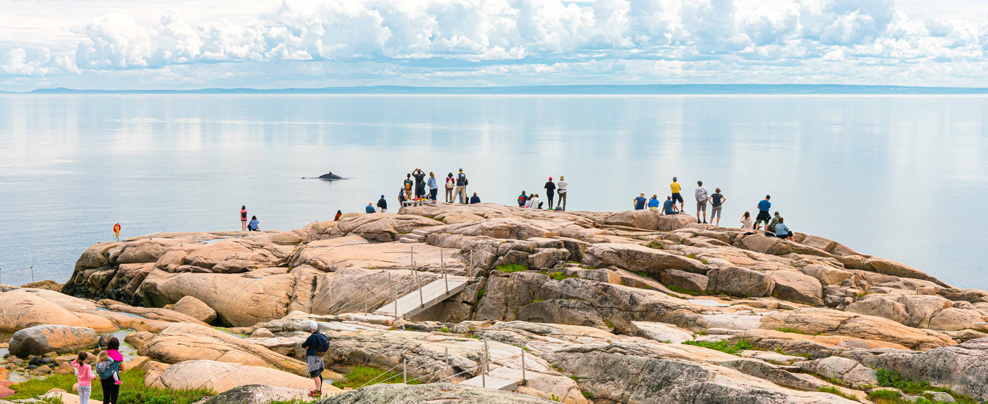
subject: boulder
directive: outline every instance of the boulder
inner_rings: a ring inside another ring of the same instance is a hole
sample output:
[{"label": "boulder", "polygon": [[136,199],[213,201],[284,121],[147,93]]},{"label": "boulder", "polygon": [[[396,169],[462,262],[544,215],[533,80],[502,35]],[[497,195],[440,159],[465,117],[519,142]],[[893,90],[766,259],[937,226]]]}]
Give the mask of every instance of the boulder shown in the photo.
[{"label": "boulder", "polygon": [[674,269],[670,269],[663,272],[660,277],[661,282],[668,286],[687,290],[698,293],[702,293],[706,291],[708,286],[708,276]]},{"label": "boulder", "polygon": [[17,289],[0,293],[0,332],[13,332],[37,325],[59,325],[91,328],[99,332],[109,332],[117,329],[113,322],[96,314],[99,308],[93,303],[56,292],[38,289]]},{"label": "boulder", "polygon": [[926,381],[932,384],[947,387],[957,393],[968,395],[980,402],[988,400],[988,337],[964,342],[953,346],[946,346],[922,352],[896,351],[874,355],[865,356],[861,358],[863,364],[875,368],[881,368],[893,370],[908,378]]},{"label": "boulder", "polygon": [[806,334],[841,335],[870,340],[886,341],[903,345],[912,349],[926,350],[954,344],[954,340],[943,334],[935,331],[912,328],[887,319],[820,308],[805,308],[771,314],[764,317],[761,321],[761,329],[776,330],[784,328],[795,328]]},{"label": "boulder", "polygon": [[812,265],[808,265],[798,268],[801,272],[817,279],[824,285],[842,285],[847,280],[853,277],[853,273],[848,271],[823,265],[814,264]]},{"label": "boulder", "polygon": [[750,297],[755,297],[770,296],[775,286],[775,282],[770,274],[739,267],[728,267],[709,271],[707,275],[709,279],[707,287],[709,291],[726,293],[733,296]]},{"label": "boulder", "polygon": [[139,354],[157,361],[173,364],[191,360],[201,359],[254,366],[268,367],[300,375],[305,373],[305,363],[276,353],[248,339],[243,339],[212,328],[191,324],[176,324],[149,339],[138,350]]},{"label": "boulder", "polygon": [[[237,387],[255,384],[259,381],[263,381],[266,385],[298,389],[311,389],[313,381],[305,377],[266,367],[252,366],[235,363],[219,362],[208,360],[190,360],[171,365],[152,381],[148,383],[151,388],[178,390],[191,389],[210,389],[217,393],[222,393]],[[326,382],[323,387],[324,392],[331,393],[341,391]],[[326,380],[333,380],[325,374]]]},{"label": "boulder", "polygon": [[776,271],[771,274],[771,279],[775,282],[775,286],[772,295],[780,299],[800,303],[816,306],[823,306],[823,288],[821,283],[817,278],[794,271]]},{"label": "boulder", "polygon": [[950,286],[935,278],[919,270],[898,262],[882,258],[872,257],[864,261],[864,269],[876,272],[882,274],[890,275],[905,278],[912,278],[929,281],[944,287]]},{"label": "boulder", "polygon": [[307,393],[312,389],[311,382],[309,388],[297,388],[255,384],[244,385],[232,388],[214,396],[206,400],[204,404],[268,404],[274,401],[283,402],[295,401],[304,402],[311,400]]},{"label": "boulder", "polygon": [[192,296],[185,296],[177,301],[174,306],[174,311],[187,315],[204,323],[212,323],[217,317],[217,313],[205,303],[198,299]]},{"label": "boulder", "polygon": [[[284,265],[293,250],[293,246],[287,246],[256,239],[233,239],[220,241],[194,250],[182,258],[182,266],[176,267],[174,271],[181,272],[242,273],[254,269]],[[196,268],[185,268],[186,264]],[[159,268],[164,266],[159,264]]]},{"label": "boulder", "polygon": [[317,401],[316,404],[344,404],[425,403],[441,403],[445,402],[461,404],[553,404],[553,401],[510,392],[467,386],[461,384],[439,383],[418,385],[388,384],[379,384],[343,393]]},{"label": "boulder", "polygon": [[869,386],[878,386],[877,374],[875,370],[863,365],[852,359],[834,356],[831,357],[808,361],[798,363],[796,366],[805,371],[815,373],[829,380],[832,379],[838,380],[847,385],[857,389],[863,389]]},{"label": "boulder", "polygon": [[631,331],[634,335],[662,342],[677,344],[687,341],[693,340],[693,333],[670,324],[651,322],[643,322],[633,321],[631,324]]},{"label": "boulder", "polygon": [[701,261],[636,244],[599,243],[591,245],[587,248],[583,263],[587,265],[600,268],[612,266],[637,273],[642,272],[654,277],[658,278],[664,270],[673,269],[702,274],[707,272],[707,269]]},{"label": "boulder", "polygon": [[9,342],[9,352],[20,357],[32,355],[43,355],[50,352],[65,353],[95,346],[97,342],[96,332],[89,328],[75,327],[56,325],[41,325],[23,329],[14,333]]}]

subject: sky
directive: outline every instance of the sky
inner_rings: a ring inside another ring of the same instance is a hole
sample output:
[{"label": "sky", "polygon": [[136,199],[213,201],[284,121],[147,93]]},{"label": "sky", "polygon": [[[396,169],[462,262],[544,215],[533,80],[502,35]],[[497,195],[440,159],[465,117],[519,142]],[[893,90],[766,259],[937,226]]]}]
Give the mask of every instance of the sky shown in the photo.
[{"label": "sky", "polygon": [[988,0],[615,0],[197,0],[115,1],[105,0],[0,0],[0,91],[27,91],[38,88],[110,89],[283,88],[384,85],[429,86],[491,86],[601,84],[847,84],[988,87]]}]

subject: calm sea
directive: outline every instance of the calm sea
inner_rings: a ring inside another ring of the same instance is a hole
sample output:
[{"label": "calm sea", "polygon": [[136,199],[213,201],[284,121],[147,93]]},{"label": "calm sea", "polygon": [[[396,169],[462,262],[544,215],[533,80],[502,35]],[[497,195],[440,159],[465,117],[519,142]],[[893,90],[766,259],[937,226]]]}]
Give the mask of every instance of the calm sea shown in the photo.
[{"label": "calm sea", "polygon": [[[336,210],[357,211],[384,194],[393,204],[405,174],[418,167],[441,176],[462,167],[483,201],[513,204],[519,191],[540,191],[547,177],[567,176],[571,210],[627,210],[638,193],[667,195],[671,178],[678,175],[688,202],[699,179],[709,188],[720,187],[727,198],[722,225],[733,226],[767,194],[793,230],[833,238],[863,252],[903,261],[957,286],[988,288],[985,202],[988,190],[988,98],[973,96],[535,96],[5,95],[0,97],[0,272],[3,283],[23,284],[34,278],[66,281],[78,256],[92,243],[111,239],[113,223],[122,223],[124,237],[168,231],[238,230],[241,204],[260,220],[263,229],[292,229],[332,217]],[[307,178],[330,171],[350,179],[331,183]]]}]

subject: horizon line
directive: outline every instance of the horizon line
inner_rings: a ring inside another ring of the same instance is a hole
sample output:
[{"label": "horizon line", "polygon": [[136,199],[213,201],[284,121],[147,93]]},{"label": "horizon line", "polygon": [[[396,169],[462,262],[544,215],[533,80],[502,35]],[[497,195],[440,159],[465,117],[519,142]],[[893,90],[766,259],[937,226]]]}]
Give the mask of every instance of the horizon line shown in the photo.
[{"label": "horizon line", "polygon": [[0,94],[28,95],[33,94],[341,94],[418,94],[433,95],[456,94],[516,94],[521,95],[584,94],[641,95],[656,94],[807,94],[920,94],[988,94],[988,87],[954,87],[846,84],[635,84],[559,84],[555,85],[482,86],[416,86],[388,85],[273,88],[269,89],[246,87],[182,89],[135,89],[115,90],[105,89],[41,88],[22,92],[0,90]]}]

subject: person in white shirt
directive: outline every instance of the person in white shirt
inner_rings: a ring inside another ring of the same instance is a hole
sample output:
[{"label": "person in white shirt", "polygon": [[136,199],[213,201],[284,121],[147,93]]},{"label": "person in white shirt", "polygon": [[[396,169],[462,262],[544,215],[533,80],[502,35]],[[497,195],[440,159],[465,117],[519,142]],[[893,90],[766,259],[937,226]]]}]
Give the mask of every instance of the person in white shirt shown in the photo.
[{"label": "person in white shirt", "polygon": [[703,216],[702,223],[706,224],[706,209],[708,198],[708,192],[703,186],[702,180],[697,182],[698,187],[695,191],[695,196],[697,203],[697,221],[701,222],[700,214],[702,210]]},{"label": "person in white shirt", "polygon": [[557,207],[561,207],[561,210],[566,211],[567,187],[568,183],[564,180],[564,176],[560,176],[557,184],[557,188],[558,198]]},{"label": "person in white shirt", "polygon": [[742,229],[753,230],[754,230],[754,223],[749,212],[746,211],[742,217],[741,220],[742,225]]},{"label": "person in white shirt", "polygon": [[529,207],[533,208],[534,209],[539,209],[539,203],[540,205],[539,199],[539,195],[537,194],[532,194],[532,196],[529,200],[528,203]]}]

